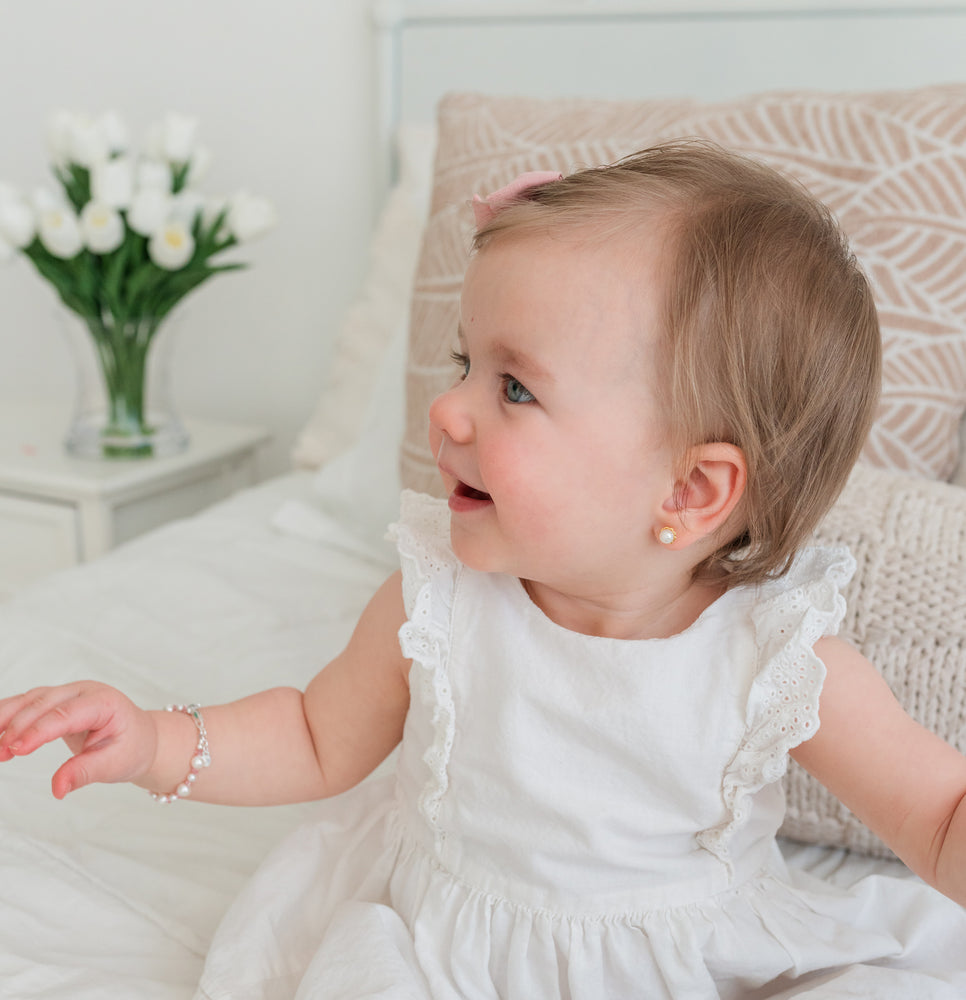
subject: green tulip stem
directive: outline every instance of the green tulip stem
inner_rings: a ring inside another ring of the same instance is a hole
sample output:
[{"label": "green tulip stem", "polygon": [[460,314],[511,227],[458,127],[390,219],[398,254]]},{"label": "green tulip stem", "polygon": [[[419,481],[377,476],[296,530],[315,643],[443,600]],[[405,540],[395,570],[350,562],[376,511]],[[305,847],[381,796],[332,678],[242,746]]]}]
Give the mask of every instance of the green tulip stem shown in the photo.
[{"label": "green tulip stem", "polygon": [[[141,438],[150,433],[146,409],[147,363],[151,345],[160,323],[156,318],[141,318],[121,323],[108,322],[96,316],[84,316],[85,323],[92,336],[105,386],[108,406],[107,422],[103,434],[108,439]],[[145,444],[128,451],[121,446],[113,446],[116,452],[150,454],[150,444]]]}]

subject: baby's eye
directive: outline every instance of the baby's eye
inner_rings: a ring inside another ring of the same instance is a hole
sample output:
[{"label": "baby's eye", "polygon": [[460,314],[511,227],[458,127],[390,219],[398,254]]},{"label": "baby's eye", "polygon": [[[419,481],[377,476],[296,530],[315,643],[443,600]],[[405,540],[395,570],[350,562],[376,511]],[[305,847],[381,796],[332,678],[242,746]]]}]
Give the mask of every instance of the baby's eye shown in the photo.
[{"label": "baby's eye", "polygon": [[503,391],[508,402],[516,404],[534,402],[535,398],[531,392],[518,380],[511,375],[505,374],[501,376],[503,383]]},{"label": "baby's eye", "polygon": [[462,352],[454,351],[451,354],[451,359],[462,371],[460,376],[461,380],[468,376],[470,369],[470,359],[468,355]]}]

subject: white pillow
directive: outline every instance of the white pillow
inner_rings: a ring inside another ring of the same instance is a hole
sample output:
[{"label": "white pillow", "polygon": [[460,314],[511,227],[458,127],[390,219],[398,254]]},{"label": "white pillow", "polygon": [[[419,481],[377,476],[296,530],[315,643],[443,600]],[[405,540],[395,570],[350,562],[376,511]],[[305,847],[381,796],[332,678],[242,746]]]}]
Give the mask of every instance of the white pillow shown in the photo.
[{"label": "white pillow", "polygon": [[400,484],[398,455],[402,434],[405,405],[404,374],[409,325],[402,317],[380,363],[357,442],[320,467],[313,477],[311,501],[288,499],[276,512],[272,519],[273,526],[280,531],[349,551],[360,557],[394,566],[397,562],[395,547],[386,539],[386,528],[398,515]]},{"label": "white pillow", "polygon": [[360,556],[395,562],[395,550],[385,539],[386,526],[397,517],[400,485],[398,456],[405,416],[405,371],[412,283],[428,206],[436,134],[433,126],[406,126],[399,136],[400,179],[391,192],[370,245],[371,267],[364,287],[341,328],[330,375],[313,415],[298,436],[292,455],[295,466],[318,470],[313,478],[312,501],[289,500],[274,514],[273,525],[280,531],[349,550]]},{"label": "white pillow", "polygon": [[[398,517],[401,487],[398,458],[403,429],[405,406],[404,376],[408,337],[408,323],[401,317],[380,365],[364,419],[362,432],[356,443],[320,468],[314,478],[313,489],[320,509],[342,526],[346,526],[371,542],[384,542],[387,526]],[[395,555],[394,546],[387,550]]]},{"label": "white pillow", "polygon": [[412,284],[428,208],[435,144],[435,127],[431,125],[403,125],[397,140],[401,176],[389,195],[370,244],[370,270],[359,297],[349,311],[338,334],[328,378],[314,412],[297,436],[291,457],[295,467],[315,469],[346,450],[359,436],[384,354],[403,326],[403,337],[408,323]]}]

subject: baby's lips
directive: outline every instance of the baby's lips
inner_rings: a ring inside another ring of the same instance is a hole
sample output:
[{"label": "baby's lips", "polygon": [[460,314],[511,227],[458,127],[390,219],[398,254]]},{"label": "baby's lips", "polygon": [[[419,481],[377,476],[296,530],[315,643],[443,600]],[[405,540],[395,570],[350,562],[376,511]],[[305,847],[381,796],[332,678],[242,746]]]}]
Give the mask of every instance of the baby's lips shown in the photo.
[{"label": "baby's lips", "polygon": [[461,496],[479,500],[490,500],[491,498],[489,494],[483,491],[477,489],[462,482],[459,482],[456,488],[456,492]]}]

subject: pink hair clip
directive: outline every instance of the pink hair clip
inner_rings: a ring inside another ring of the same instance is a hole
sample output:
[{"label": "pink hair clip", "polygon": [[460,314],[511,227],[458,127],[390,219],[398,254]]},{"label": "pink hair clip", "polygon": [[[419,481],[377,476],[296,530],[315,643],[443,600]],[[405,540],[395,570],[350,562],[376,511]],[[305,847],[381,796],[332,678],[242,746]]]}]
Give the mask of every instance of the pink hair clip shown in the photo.
[{"label": "pink hair clip", "polygon": [[524,192],[530,188],[562,179],[563,173],[551,171],[531,171],[522,174],[510,183],[485,198],[474,195],[472,204],[477,228],[482,228],[502,209]]}]

